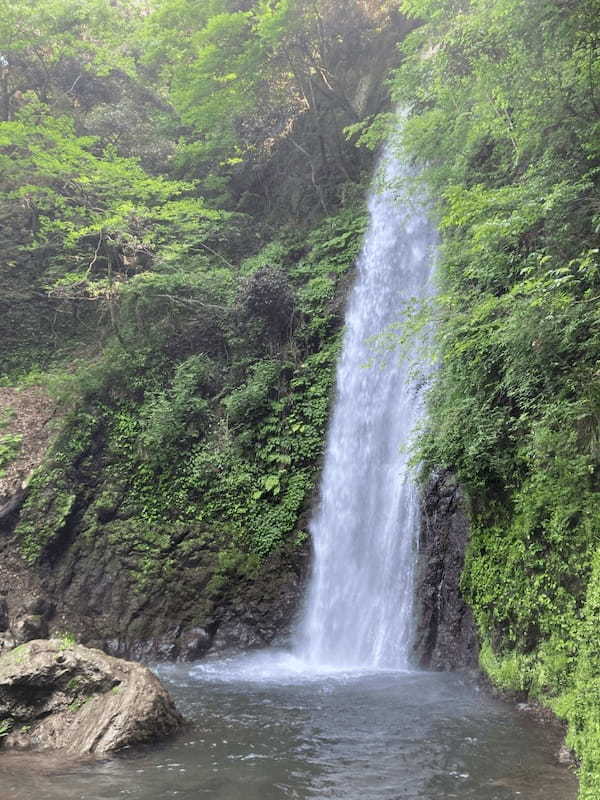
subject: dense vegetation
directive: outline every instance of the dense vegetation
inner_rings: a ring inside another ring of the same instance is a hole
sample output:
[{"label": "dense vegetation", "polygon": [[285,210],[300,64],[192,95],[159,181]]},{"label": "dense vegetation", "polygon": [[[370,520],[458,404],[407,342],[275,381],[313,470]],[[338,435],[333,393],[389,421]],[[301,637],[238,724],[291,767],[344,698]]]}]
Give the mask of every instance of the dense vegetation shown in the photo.
[{"label": "dense vegetation", "polygon": [[596,635],[599,627],[600,433],[600,303],[600,4],[594,0],[532,0],[526,3],[509,0],[406,0],[404,8],[425,22],[402,46],[407,57],[395,79],[397,98],[412,108],[403,136],[408,151],[428,165],[424,177],[439,212],[442,243],[439,272],[440,294],[433,311],[437,326],[438,368],[430,395],[430,418],[420,444],[426,470],[446,465],[456,470],[470,497],[473,535],[462,585],[476,618],[482,640],[482,664],[497,684],[531,693],[569,720],[569,741],[582,759],[582,798],[600,797],[600,656]]},{"label": "dense vegetation", "polygon": [[[434,379],[419,453],[425,472],[452,467],[468,493],[473,534],[462,584],[482,637],[482,665],[497,684],[538,697],[569,722],[569,741],[582,760],[582,799],[600,797],[600,545],[600,379],[600,3],[596,0],[407,0],[389,3],[366,0],[157,0],[148,5],[108,0],[0,0],[0,281],[0,372],[4,382],[52,380],[70,411],[50,457],[33,479],[17,528],[21,551],[32,565],[44,564],[68,527],[89,544],[103,537],[124,554],[135,586],[161,582],[166,593],[189,555],[208,548],[215,556],[203,580],[210,599],[238,574],[254,573],[269,552],[301,543],[304,511],[311,495],[322,449],[344,293],[364,225],[362,197],[373,159],[363,144],[378,143],[391,117],[386,76],[392,66],[394,98],[409,110],[402,136],[404,151],[426,166],[422,175],[440,222],[439,294],[426,316],[436,322]],[[0,472],[20,448],[0,418]]]},{"label": "dense vegetation", "polygon": [[[242,260],[272,240],[287,221],[310,223],[335,212],[353,193],[347,188],[361,182],[369,159],[347,141],[342,130],[377,109],[385,98],[379,80],[395,57],[394,46],[402,20],[378,6],[351,0],[316,10],[312,3],[158,2],[150,14],[136,4],[92,0],[84,4],[63,0],[30,0],[22,4],[3,0],[0,33],[1,70],[0,139],[3,298],[0,332],[6,344],[3,370],[22,369],[27,358],[43,365],[52,351],[69,341],[121,336],[118,318],[122,296],[160,295],[171,318],[176,294],[196,291],[201,274],[224,267],[236,270]],[[139,303],[139,328],[160,323],[143,316]]]},{"label": "dense vegetation", "polygon": [[[266,557],[280,549],[305,551],[305,516],[322,452],[345,289],[364,229],[363,199],[373,157],[344,134],[390,102],[383,78],[398,61],[396,43],[407,23],[394,7],[355,0],[337,3],[159,0],[148,8],[128,2],[57,0],[3,1],[0,28],[0,217],[2,221],[0,277],[5,290],[0,301],[1,373],[4,384],[42,382],[62,398],[65,423],[52,451],[31,482],[16,530],[21,552],[34,569],[54,568],[67,551],[87,548],[92,564],[78,563],[82,581],[94,581],[99,559],[119,576],[126,568],[135,591],[199,596],[194,625],[208,624],[214,606],[239,577],[257,576]],[[0,469],[18,452],[19,442],[7,433],[0,438]],[[198,561],[200,565],[187,585],[182,571]]]}]

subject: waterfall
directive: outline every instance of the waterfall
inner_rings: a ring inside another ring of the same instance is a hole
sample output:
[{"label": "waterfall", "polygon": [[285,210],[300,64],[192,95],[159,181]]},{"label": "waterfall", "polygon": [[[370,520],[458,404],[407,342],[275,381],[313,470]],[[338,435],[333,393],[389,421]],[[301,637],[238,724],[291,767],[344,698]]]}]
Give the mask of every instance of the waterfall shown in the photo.
[{"label": "waterfall", "polygon": [[327,443],[319,506],[310,526],[314,549],[313,570],[295,652],[314,667],[353,668],[401,668],[407,666],[412,632],[413,581],[419,513],[417,496],[409,464],[408,444],[423,410],[421,393],[413,372],[417,344],[408,353],[388,355],[386,366],[368,366],[374,355],[373,339],[399,322],[406,304],[429,296],[436,235],[422,202],[402,195],[411,172],[388,147],[382,158],[383,189],[372,188],[369,203],[370,221],[357,267],[358,274],[347,308],[342,352],[337,370],[337,392]]}]

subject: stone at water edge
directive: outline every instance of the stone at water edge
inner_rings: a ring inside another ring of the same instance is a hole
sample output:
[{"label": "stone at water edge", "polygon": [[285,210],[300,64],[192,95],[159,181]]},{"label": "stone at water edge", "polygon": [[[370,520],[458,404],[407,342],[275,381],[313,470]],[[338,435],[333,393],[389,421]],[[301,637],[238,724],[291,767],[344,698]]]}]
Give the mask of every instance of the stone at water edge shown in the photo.
[{"label": "stone at water edge", "polygon": [[184,722],[168,693],[154,674],[142,665],[109,656],[98,650],[67,644],[61,640],[34,640],[0,656],[0,734],[9,732],[0,739],[0,748],[59,749],[78,755],[106,753],[131,745],[156,740],[176,732]]}]

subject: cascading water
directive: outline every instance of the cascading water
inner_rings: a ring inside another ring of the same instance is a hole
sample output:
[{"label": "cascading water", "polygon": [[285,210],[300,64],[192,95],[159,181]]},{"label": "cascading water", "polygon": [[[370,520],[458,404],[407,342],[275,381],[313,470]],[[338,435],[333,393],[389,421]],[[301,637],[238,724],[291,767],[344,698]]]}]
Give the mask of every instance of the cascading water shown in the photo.
[{"label": "cascading water", "polygon": [[367,366],[373,358],[373,339],[398,322],[406,305],[429,295],[436,234],[421,203],[403,196],[403,186],[412,173],[387,149],[382,158],[383,190],[373,189],[369,202],[370,222],[358,264],[358,276],[348,304],[342,354],[337,368],[337,395],[328,437],[319,510],[310,525],[314,546],[314,564],[296,654],[314,667],[353,668],[402,668],[407,665],[412,629],[412,605],[418,505],[408,460],[408,445],[422,411],[422,397],[412,371],[416,350],[389,359],[385,367]]}]

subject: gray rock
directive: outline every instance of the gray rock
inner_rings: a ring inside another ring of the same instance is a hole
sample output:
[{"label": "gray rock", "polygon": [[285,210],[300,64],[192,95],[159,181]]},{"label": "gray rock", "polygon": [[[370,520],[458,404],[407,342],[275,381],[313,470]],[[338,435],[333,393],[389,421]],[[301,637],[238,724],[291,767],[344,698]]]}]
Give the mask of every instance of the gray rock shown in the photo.
[{"label": "gray rock", "polygon": [[469,532],[468,520],[463,497],[455,478],[451,473],[444,471],[433,476],[422,495],[421,508],[421,524],[415,593],[416,632],[414,646],[414,658],[423,667],[436,670],[471,669],[478,666],[478,642],[473,616],[461,593],[460,582]]},{"label": "gray rock", "polygon": [[5,632],[0,633],[0,655],[13,649],[18,643],[12,634],[8,631],[3,631]]},{"label": "gray rock", "polygon": [[184,633],[180,638],[180,659],[187,661],[192,661],[200,658],[207,652],[211,645],[212,639],[208,631],[203,628],[193,628]]},{"label": "gray rock", "polygon": [[8,630],[9,626],[9,622],[8,607],[5,598],[0,596],[0,631],[4,631]]},{"label": "gray rock", "polygon": [[576,759],[572,751],[564,744],[559,748],[559,749],[556,755],[558,763],[565,766],[576,766]]},{"label": "gray rock", "polygon": [[[18,644],[28,640],[52,637],[69,630],[84,644],[102,649],[112,655],[142,661],[194,660],[210,652],[251,647],[263,647],[288,634],[302,597],[310,552],[309,542],[298,547],[292,539],[262,562],[257,571],[228,572],[218,593],[210,587],[218,566],[219,544],[206,532],[206,547],[202,542],[192,551],[173,551],[174,564],[168,576],[158,575],[141,590],[136,559],[131,556],[126,538],[114,521],[104,526],[97,536],[84,536],[79,521],[62,541],[62,549],[53,549],[51,558],[32,565],[24,562],[19,552],[20,541],[14,530],[14,522],[0,521],[0,592],[5,592],[9,622],[7,629]],[[24,619],[39,616],[39,620]]]},{"label": "gray rock", "polygon": [[1,746],[10,748],[59,749],[72,754],[81,755],[114,751],[130,745],[154,740],[170,735],[179,729],[183,722],[170,697],[156,676],[144,666],[109,656],[102,652],[57,640],[34,640],[0,656],[0,732],[9,733],[0,738]]},{"label": "gray rock", "polygon": [[17,641],[23,643],[35,639],[40,639],[48,635],[48,626],[43,616],[39,614],[26,614],[17,620],[14,626],[14,633]]}]

